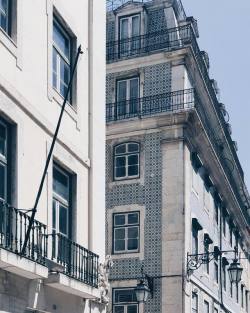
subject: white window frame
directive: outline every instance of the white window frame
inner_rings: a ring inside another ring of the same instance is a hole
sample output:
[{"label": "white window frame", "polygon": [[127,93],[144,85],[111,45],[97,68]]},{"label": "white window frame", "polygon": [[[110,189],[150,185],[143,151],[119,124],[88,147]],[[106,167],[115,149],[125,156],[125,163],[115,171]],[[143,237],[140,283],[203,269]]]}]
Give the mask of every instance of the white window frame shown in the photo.
[{"label": "white window frame", "polygon": [[[63,53],[53,40],[52,41],[52,86],[55,91],[63,97],[64,97],[60,90],[60,86],[61,82],[67,87],[61,79],[61,59],[68,65],[69,69],[69,80],[70,78],[71,72],[71,68],[72,48],[72,39],[69,34],[65,31],[64,27],[60,23],[55,15],[53,15],[53,23],[52,34],[54,31],[54,23],[58,27],[69,43],[69,58]],[[53,63],[53,59],[54,49],[56,52],[56,58],[57,70],[56,74],[57,78],[56,83],[56,87],[54,86],[53,77],[54,72]],[[71,105],[72,102],[72,87],[69,94],[68,100]]]},{"label": "white window frame", "polygon": [[[133,38],[132,33],[132,22],[133,18],[138,17],[139,17],[139,37],[141,34],[141,14],[139,13],[137,14],[133,14],[128,16],[120,17],[119,22],[119,40],[124,40],[128,39]],[[122,39],[121,36],[122,29],[121,25],[123,20],[128,20],[128,37]]]},{"label": "white window frame", "polygon": [[[54,202],[55,202],[56,216],[55,227],[53,227],[53,210],[52,213],[52,232],[56,234],[59,234],[67,238],[70,238],[69,228],[70,218],[70,213],[71,207],[69,198],[68,201],[58,194],[53,190],[53,200],[52,207]],[[60,205],[67,209],[67,234],[61,233],[60,230],[59,225]],[[70,174],[62,169],[56,164],[54,164],[53,166],[53,170],[54,168],[67,178],[69,191],[69,195],[70,195],[71,189],[71,183]]]},{"label": "white window frame", "polygon": [[130,290],[132,291],[135,289],[133,288],[114,288],[113,291],[113,310],[111,311],[115,312],[115,307],[117,307],[122,306],[124,309],[124,313],[128,313],[128,307],[132,305],[134,306],[135,304],[137,307],[137,313],[139,313],[139,306],[138,302],[117,302],[116,304],[115,299],[115,292],[118,291],[126,290],[126,291]]},{"label": "white window frame", "polygon": [[[138,253],[140,249],[140,212],[138,211],[133,211],[129,212],[113,213],[113,252],[114,254],[129,253]],[[116,241],[115,234],[115,230],[118,229],[124,229],[125,231],[125,250],[115,250],[115,239]],[[138,231],[138,236],[137,240],[138,244],[138,248],[136,249],[128,249],[128,229],[130,228],[134,228],[137,227]],[[125,224],[123,225],[115,225],[115,216],[119,216],[117,215],[124,215],[125,217]],[[128,221],[128,215],[130,214],[137,214],[138,216],[138,223],[133,224],[129,224]]]},{"label": "white window frame", "polygon": [[[114,181],[118,181],[122,180],[139,178],[140,176],[140,144],[136,142],[125,142],[127,143],[122,143],[115,146],[114,149],[114,162],[113,166],[114,172]],[[128,175],[128,156],[138,155],[138,164],[135,165],[138,167],[138,174],[136,175]],[[116,172],[116,159],[120,157],[124,157],[125,159],[125,176],[121,177],[117,177]],[[129,144],[136,144],[138,147],[138,151],[136,152],[128,152],[128,148]],[[124,153],[116,153],[116,149],[122,145],[125,145],[126,147],[126,152]]]},{"label": "white window frame", "polygon": [[117,102],[121,102],[118,100],[119,98],[119,86],[118,88],[119,83],[126,81],[126,101],[128,101],[132,99],[136,99],[137,98],[132,98],[130,94],[130,86],[131,80],[133,80],[137,79],[138,83],[138,99],[140,96],[140,80],[139,76],[133,76],[133,77],[122,79],[117,80],[117,98]]},{"label": "white window frame", "polygon": [[[192,308],[191,306],[192,313],[198,313],[199,311],[199,298],[197,293],[193,292],[192,293],[192,299],[191,304]],[[194,299],[196,299],[195,301],[194,303]]]}]

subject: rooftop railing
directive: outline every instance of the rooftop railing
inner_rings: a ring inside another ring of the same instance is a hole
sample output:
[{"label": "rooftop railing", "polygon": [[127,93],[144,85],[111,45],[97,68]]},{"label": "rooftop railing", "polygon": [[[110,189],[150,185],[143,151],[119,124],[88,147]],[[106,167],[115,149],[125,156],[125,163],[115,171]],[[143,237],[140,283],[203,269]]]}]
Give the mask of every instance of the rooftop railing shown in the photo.
[{"label": "rooftop railing", "polygon": [[49,236],[52,240],[52,250],[51,259],[57,263],[62,266],[63,272],[66,275],[80,281],[93,287],[98,287],[98,274],[99,256],[64,236],[58,233],[55,233]]},{"label": "rooftop railing", "polygon": [[[1,199],[0,201],[0,248],[5,249],[14,253],[20,255],[22,247],[28,226],[30,220],[30,216],[15,208],[9,205]],[[46,226],[36,220],[35,220],[33,225],[31,231],[27,247],[25,253],[24,257],[44,265],[47,251]]]},{"label": "rooftop railing", "polygon": [[117,103],[110,103],[106,105],[106,121],[109,122],[120,120],[128,119],[136,117],[143,117],[150,116],[158,114],[165,112],[171,112],[189,109],[194,107],[194,89],[187,89],[189,90],[184,90],[166,93],[158,95],[151,96],[139,98],[134,98],[129,100],[116,102]]}]

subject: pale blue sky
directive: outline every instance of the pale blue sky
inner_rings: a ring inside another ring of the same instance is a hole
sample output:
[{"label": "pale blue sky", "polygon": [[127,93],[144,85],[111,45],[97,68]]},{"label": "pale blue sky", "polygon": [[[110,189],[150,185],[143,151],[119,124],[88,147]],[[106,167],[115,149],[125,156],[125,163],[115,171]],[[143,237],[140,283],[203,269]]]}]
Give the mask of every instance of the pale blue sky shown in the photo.
[{"label": "pale blue sky", "polygon": [[210,61],[210,77],[217,80],[220,91],[220,101],[225,104],[230,117],[233,132],[231,137],[238,142],[238,155],[242,165],[245,175],[245,180],[250,192],[250,88],[250,0],[182,0],[187,16],[193,16],[198,20],[198,24],[200,36],[198,40],[201,50],[205,50],[209,53]]}]

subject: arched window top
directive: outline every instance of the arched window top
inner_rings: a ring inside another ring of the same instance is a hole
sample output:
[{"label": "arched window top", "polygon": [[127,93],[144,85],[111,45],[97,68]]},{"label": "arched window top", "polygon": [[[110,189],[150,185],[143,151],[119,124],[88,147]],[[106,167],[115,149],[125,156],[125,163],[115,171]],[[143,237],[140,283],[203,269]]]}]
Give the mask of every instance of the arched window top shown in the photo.
[{"label": "arched window top", "polygon": [[140,151],[140,147],[139,143],[133,142],[127,142],[118,145],[114,147],[114,179],[117,180],[129,179],[134,178],[138,178],[139,176],[139,170],[140,156],[139,158]]},{"label": "arched window top", "polygon": [[139,143],[133,142],[129,142],[121,144],[120,144],[115,147],[115,155],[119,155],[131,153],[135,152],[139,152]]}]

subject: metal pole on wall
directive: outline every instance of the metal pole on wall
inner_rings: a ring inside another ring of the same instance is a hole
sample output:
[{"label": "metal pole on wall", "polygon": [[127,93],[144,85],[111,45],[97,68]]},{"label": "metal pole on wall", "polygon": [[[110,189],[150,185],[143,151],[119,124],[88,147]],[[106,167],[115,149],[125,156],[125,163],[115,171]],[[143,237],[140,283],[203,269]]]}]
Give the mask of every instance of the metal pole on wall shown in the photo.
[{"label": "metal pole on wall", "polygon": [[63,115],[69,94],[72,86],[74,75],[76,69],[80,54],[82,54],[81,45],[80,45],[78,49],[76,57],[73,66],[69,82],[62,106],[60,114],[56,128],[48,155],[44,169],[41,181],[39,187],[34,206],[32,210],[32,214],[30,219],[23,246],[21,251],[21,255],[25,255],[25,253],[29,238],[30,234],[34,221],[35,215],[37,211],[37,207],[42,193],[43,187],[47,172],[52,156],[54,148],[57,138],[61,123]]}]

